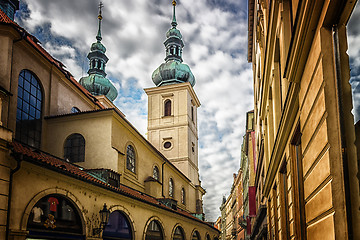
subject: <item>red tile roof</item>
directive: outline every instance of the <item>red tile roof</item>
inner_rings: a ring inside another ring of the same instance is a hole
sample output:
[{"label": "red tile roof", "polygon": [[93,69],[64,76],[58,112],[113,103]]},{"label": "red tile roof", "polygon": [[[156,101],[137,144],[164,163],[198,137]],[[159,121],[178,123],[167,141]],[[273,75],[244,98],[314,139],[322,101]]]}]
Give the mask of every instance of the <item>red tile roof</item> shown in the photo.
[{"label": "red tile roof", "polygon": [[79,179],[79,180],[88,182],[100,187],[110,190],[129,197],[158,207],[184,216],[193,220],[206,224],[215,229],[212,225],[207,224],[206,222],[202,221],[195,217],[191,214],[183,210],[179,209],[175,210],[168,207],[163,204],[158,200],[151,196],[133,189],[124,185],[120,184],[120,187],[115,187],[100,180],[89,174],[84,170],[80,167],[64,160],[56,157],[49,154],[22,144],[15,141],[11,143],[13,157],[17,158],[21,155],[23,156],[22,160],[36,164],[57,172],[61,174],[65,174],[72,177]]},{"label": "red tile roof", "polygon": [[53,57],[40,45],[40,41],[34,36],[27,32],[24,28],[20,27],[17,23],[12,20],[0,9],[0,24],[8,24],[15,28],[19,33],[25,41],[26,41],[36,50],[48,61],[52,64],[56,66],[73,85],[77,87],[80,91],[100,108],[103,109],[105,108],[95,97],[80,84],[76,81],[70,72],[63,68],[66,66]]},{"label": "red tile roof", "polygon": [[0,9],[0,22],[9,23],[13,23],[17,25],[18,24],[14,23],[15,22],[11,19]]}]

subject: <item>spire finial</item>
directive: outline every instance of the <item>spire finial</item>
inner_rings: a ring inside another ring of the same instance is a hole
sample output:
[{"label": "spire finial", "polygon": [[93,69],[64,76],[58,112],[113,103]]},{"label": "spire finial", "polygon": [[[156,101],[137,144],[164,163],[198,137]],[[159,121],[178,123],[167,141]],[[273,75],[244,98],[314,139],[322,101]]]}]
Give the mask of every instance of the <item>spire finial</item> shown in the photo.
[{"label": "spire finial", "polygon": [[173,9],[173,17],[171,25],[175,28],[176,28],[177,24],[175,12],[175,8],[177,4],[176,0],[174,0],[172,1]]},{"label": "spire finial", "polygon": [[103,6],[104,6],[102,2],[100,2],[99,5],[99,9],[98,22],[99,26],[98,27],[98,32],[96,38],[98,41],[99,43],[102,39],[101,34],[101,26],[102,14],[102,10]]}]

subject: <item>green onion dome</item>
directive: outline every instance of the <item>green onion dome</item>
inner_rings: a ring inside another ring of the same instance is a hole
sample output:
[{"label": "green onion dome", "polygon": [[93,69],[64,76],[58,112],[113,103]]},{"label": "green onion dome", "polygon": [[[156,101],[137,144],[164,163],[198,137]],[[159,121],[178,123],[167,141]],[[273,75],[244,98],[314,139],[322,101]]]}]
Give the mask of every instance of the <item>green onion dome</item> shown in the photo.
[{"label": "green onion dome", "polygon": [[189,66],[183,63],[182,54],[182,50],[184,45],[180,31],[176,28],[177,24],[175,15],[175,11],[176,1],[173,1],[173,18],[171,24],[172,28],[169,29],[166,34],[166,39],[164,43],[166,50],[165,64],[163,63],[154,71],[152,75],[152,79],[155,85],[158,86],[174,84],[188,82],[193,86],[195,85],[195,78],[190,69]]},{"label": "green onion dome", "polygon": [[80,80],[80,84],[85,88],[93,95],[105,95],[109,100],[114,101],[116,98],[118,94],[117,90],[109,80],[103,76],[95,73],[96,74],[90,74],[89,76],[83,77]]},{"label": "green onion dome", "polygon": [[99,20],[98,32],[96,37],[97,41],[91,45],[90,51],[87,57],[89,59],[90,65],[88,72],[89,75],[80,79],[79,83],[93,95],[105,95],[109,100],[114,101],[118,94],[117,90],[106,76],[105,67],[108,60],[107,56],[105,54],[106,50],[105,46],[101,42],[102,39],[101,34],[101,22],[102,18],[101,11],[101,7],[98,18]]},{"label": "green onion dome", "polygon": [[188,65],[182,63],[176,60],[170,60],[163,63],[154,71],[152,75],[152,79],[155,85],[158,86],[174,84],[178,83],[189,82],[193,87],[195,84],[195,78],[190,69]]}]

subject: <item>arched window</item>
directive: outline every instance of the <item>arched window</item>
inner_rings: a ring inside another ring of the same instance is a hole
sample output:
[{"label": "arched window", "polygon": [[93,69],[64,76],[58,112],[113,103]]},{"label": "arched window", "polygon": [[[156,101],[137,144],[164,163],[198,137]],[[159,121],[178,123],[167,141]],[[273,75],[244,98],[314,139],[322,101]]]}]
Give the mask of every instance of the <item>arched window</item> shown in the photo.
[{"label": "arched window", "polygon": [[63,239],[84,239],[85,232],[83,228],[82,218],[78,209],[73,202],[64,196],[57,194],[52,194],[45,196],[38,201],[31,210],[27,224],[27,228],[28,234],[26,239],[38,239],[39,237],[42,239],[59,239],[59,235]]},{"label": "arched window", "polygon": [[103,239],[106,240],[114,240],[118,239],[119,240],[132,239],[132,229],[129,221],[127,217],[122,212],[118,211],[115,211],[110,214],[109,220],[106,226],[105,227],[103,234]]},{"label": "arched window", "polygon": [[34,74],[27,70],[22,70],[19,76],[18,87],[17,107],[16,122],[16,129],[15,138],[21,142],[40,149],[41,136],[42,124],[42,99],[43,101],[42,91],[39,82]]},{"label": "arched window", "polygon": [[72,113],[76,113],[80,112],[80,109],[76,107],[72,107],[71,112]]},{"label": "arched window", "polygon": [[134,146],[128,145],[127,148],[126,161],[127,161],[126,163],[127,169],[134,173],[135,173],[135,165],[136,161],[135,156],[135,151],[133,147]]},{"label": "arched window", "polygon": [[178,227],[176,227],[173,237],[173,240],[185,240],[185,236],[184,231],[179,225]]},{"label": "arched window", "polygon": [[174,197],[174,183],[172,178],[170,178],[169,181],[169,195],[170,197]]},{"label": "arched window", "polygon": [[208,233],[206,236],[206,240],[211,240],[210,236],[209,235]]},{"label": "arched window", "polygon": [[194,231],[192,236],[192,240],[200,240],[200,238],[201,240],[200,235],[198,231]]},{"label": "arched window", "polygon": [[171,100],[166,100],[164,104],[164,115],[167,116],[171,116]]},{"label": "arched window", "polygon": [[159,170],[157,166],[154,166],[153,171],[153,178],[157,180],[159,180]]},{"label": "arched window", "polygon": [[163,234],[162,229],[158,221],[154,220],[152,221],[151,221],[146,231],[146,235],[145,240],[163,240]]},{"label": "arched window", "polygon": [[185,190],[183,187],[181,190],[181,203],[185,205],[186,203],[186,195]]},{"label": "arched window", "polygon": [[65,141],[64,150],[64,158],[69,160],[71,162],[84,162],[85,160],[85,140],[83,136],[80,134],[76,133],[67,137]]}]

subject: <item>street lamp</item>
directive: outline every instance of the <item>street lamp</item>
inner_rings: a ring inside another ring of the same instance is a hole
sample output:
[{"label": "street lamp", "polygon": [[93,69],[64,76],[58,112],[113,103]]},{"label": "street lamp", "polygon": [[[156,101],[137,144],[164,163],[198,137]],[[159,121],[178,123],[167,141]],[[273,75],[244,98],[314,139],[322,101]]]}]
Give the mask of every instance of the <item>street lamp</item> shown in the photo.
[{"label": "street lamp", "polygon": [[104,230],[106,225],[108,222],[110,214],[110,212],[107,208],[106,203],[104,203],[103,208],[103,209],[99,211],[100,219],[100,227],[98,228],[94,228],[93,231],[94,235],[98,235],[99,234]]}]

